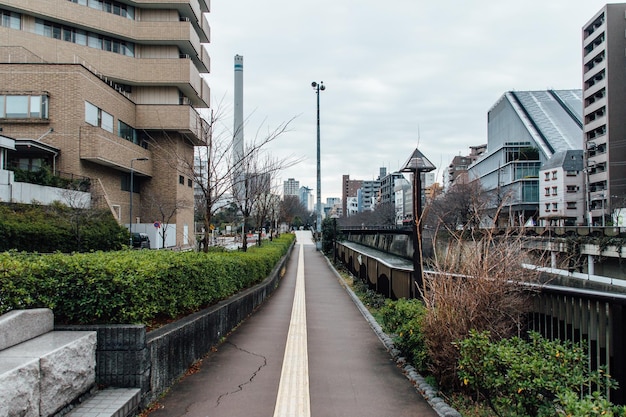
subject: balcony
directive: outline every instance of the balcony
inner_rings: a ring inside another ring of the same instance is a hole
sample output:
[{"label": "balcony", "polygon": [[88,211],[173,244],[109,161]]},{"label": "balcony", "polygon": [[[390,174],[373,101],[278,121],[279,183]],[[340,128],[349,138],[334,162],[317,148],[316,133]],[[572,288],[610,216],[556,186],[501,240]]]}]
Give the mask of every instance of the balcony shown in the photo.
[{"label": "balcony", "polygon": [[204,136],[203,130],[204,122],[199,113],[192,107],[188,105],[138,105],[136,109],[136,129],[167,131],[175,131],[193,136],[194,144],[200,145]]},{"label": "balcony", "polygon": [[[110,167],[122,171],[129,171],[131,159],[138,158],[152,158],[152,153],[146,149],[132,143],[115,135],[105,131],[98,127],[88,126],[82,126],[80,130],[79,139],[79,150],[81,159],[90,161],[97,164]],[[136,172],[151,177],[153,174],[152,163],[148,161],[140,161],[133,167]]]}]

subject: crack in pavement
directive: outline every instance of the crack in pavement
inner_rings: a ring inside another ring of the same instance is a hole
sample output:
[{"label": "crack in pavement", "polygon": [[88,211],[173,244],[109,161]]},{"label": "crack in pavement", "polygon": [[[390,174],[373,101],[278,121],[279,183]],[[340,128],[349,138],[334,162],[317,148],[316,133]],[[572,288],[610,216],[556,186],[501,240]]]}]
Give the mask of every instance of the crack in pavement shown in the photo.
[{"label": "crack in pavement", "polygon": [[217,399],[215,407],[219,406],[222,399],[227,396],[239,392],[243,391],[244,386],[251,383],[256,376],[261,370],[263,368],[267,365],[267,359],[265,356],[261,355],[251,352],[239,347],[235,344],[231,342],[227,341],[225,343],[232,345],[236,349],[247,354],[258,357],[263,359],[263,364],[259,366],[257,370],[254,372],[247,382],[245,382],[239,385],[237,390],[220,395]]}]

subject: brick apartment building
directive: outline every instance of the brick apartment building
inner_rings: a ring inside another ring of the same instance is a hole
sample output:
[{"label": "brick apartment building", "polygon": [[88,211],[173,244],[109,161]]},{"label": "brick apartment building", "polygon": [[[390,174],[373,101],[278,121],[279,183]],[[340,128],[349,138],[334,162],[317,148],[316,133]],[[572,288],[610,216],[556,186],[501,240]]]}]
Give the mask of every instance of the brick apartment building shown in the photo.
[{"label": "brick apartment building", "polygon": [[[170,231],[175,231],[175,246],[184,247],[194,244],[193,146],[202,144],[207,128],[197,109],[209,107],[210,88],[201,75],[209,71],[209,57],[202,43],[208,43],[209,27],[205,17],[210,5],[208,0],[175,1],[45,0],[0,0],[0,125],[3,136],[15,139],[15,150],[7,157],[7,168],[37,170],[43,165],[66,176],[91,178],[92,201],[108,208],[121,224],[150,224],[163,218],[161,211],[175,212],[169,220]],[[131,169],[134,193],[130,190]],[[133,209],[130,220],[131,194]]]}]

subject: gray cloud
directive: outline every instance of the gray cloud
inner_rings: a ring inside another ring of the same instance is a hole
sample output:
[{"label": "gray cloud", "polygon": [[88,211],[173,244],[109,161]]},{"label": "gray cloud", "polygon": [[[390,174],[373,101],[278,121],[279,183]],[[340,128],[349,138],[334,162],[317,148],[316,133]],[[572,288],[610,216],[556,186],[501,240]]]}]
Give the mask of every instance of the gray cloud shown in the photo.
[{"label": "gray cloud", "polygon": [[234,54],[244,55],[244,110],[247,117],[246,137],[271,128],[294,117],[291,129],[274,143],[271,150],[277,157],[298,156],[305,160],[282,173],[282,180],[293,177],[312,189],[316,189],[316,100],[310,82],[323,80],[328,88],[321,94],[322,197],[341,196],[341,174],[350,174],[352,178],[371,179],[377,177],[380,165],[394,171],[404,162],[418,143],[421,151],[441,170],[437,180],[454,155],[468,153],[468,146],[486,143],[487,113],[505,91],[581,88],[581,28],[606,2],[598,0],[503,1],[417,0],[305,0],[296,2],[273,0],[213,0],[211,13],[212,41],[208,46],[213,69],[208,78],[212,91],[213,106],[223,106],[224,130],[232,127],[233,65]]}]

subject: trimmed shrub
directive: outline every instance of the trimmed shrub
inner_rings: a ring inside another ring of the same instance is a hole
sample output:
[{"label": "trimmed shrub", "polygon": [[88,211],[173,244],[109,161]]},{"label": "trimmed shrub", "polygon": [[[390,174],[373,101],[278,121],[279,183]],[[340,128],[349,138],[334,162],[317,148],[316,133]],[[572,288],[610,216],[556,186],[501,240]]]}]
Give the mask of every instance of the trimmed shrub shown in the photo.
[{"label": "trimmed shrub", "polygon": [[12,250],[43,253],[62,252],[66,253],[75,252],[83,252],[99,250],[121,250],[128,241],[128,231],[117,223],[109,211],[103,210],[70,208],[61,204],[46,206],[19,204],[0,204],[0,251]]},{"label": "trimmed shrub", "polygon": [[213,304],[263,280],[287,251],[294,239],[294,235],[286,234],[260,247],[250,248],[249,252],[214,252],[205,254],[201,252],[143,251],[127,251],[40,255],[11,252],[0,253],[0,315],[12,309],[46,307],[54,311],[57,322],[70,324],[123,323],[148,324],[160,317],[174,318]]}]

